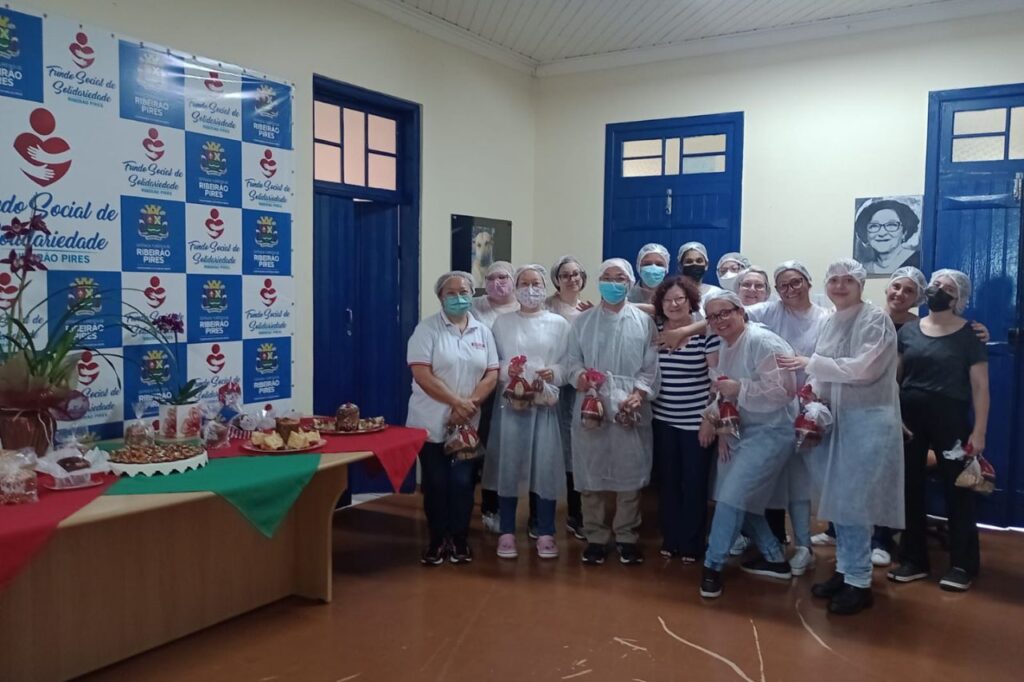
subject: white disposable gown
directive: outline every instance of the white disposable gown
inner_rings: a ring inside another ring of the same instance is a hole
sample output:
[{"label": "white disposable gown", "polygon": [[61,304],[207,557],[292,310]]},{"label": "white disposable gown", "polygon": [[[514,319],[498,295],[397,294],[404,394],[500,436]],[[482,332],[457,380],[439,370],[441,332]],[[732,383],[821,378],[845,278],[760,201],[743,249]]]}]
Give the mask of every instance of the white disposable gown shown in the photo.
[{"label": "white disposable gown", "polygon": [[486,296],[480,296],[472,299],[472,314],[482,323],[490,329],[498,317],[503,314],[517,311],[520,306],[519,302],[514,299],[510,302],[505,304],[496,305]]},{"label": "white disposable gown", "polygon": [[508,372],[510,359],[524,355],[527,359],[525,380],[533,382],[536,370],[547,368],[554,372],[553,386],[559,386],[566,380],[565,355],[571,326],[561,316],[543,310],[534,314],[515,312],[499,316],[491,327],[499,357],[499,379],[483,473],[483,487],[506,497],[517,497],[527,489],[548,500],[558,499],[565,487],[565,471],[557,404],[549,406],[536,406],[520,411],[506,405],[502,395],[510,379]]},{"label": "white disposable gown", "polygon": [[821,494],[817,517],[840,525],[904,527],[904,483],[902,431],[896,375],[898,358],[896,333],[892,321],[884,311],[871,303],[861,303],[851,308],[835,312],[823,325],[816,348],[807,367],[810,383],[817,394],[829,403],[834,419],[832,430],[822,443],[807,455],[812,474]]},{"label": "white disposable gown", "polygon": [[[600,428],[588,429],[582,426],[580,414],[584,393],[577,394],[572,417],[572,443],[574,482],[576,489],[582,491],[632,491],[641,489],[649,482],[653,452],[650,402],[659,390],[658,352],[654,342],[657,331],[652,317],[627,303],[619,312],[610,312],[600,304],[585,312],[574,322],[568,345],[569,378],[573,383],[582,371],[591,367],[608,375],[608,381],[600,396],[604,407],[605,419]],[[626,427],[613,422],[619,406],[612,396],[638,389],[647,394],[641,405],[639,423]]]},{"label": "white disposable gown", "polygon": [[778,367],[776,355],[793,355],[792,347],[768,329],[749,323],[743,333],[731,347],[724,340],[720,348],[716,375],[739,381],[742,386],[736,403],[739,413],[740,439],[730,439],[730,454],[727,461],[718,460],[714,489],[714,500],[745,511],[762,514],[773,498],[773,494],[795,446],[793,423],[797,415],[796,384],[793,374]]}]

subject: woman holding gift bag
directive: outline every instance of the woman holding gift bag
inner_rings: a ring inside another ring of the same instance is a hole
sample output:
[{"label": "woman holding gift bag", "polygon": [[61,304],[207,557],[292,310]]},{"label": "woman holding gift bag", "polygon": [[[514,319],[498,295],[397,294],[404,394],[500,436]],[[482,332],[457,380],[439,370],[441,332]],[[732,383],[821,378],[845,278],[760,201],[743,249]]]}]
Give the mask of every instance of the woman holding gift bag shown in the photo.
[{"label": "woman holding gift bag", "polygon": [[[632,266],[623,259],[610,259],[602,263],[599,275],[602,304],[580,315],[574,324],[569,338],[567,366],[578,391],[572,430],[574,482],[582,497],[584,528],[588,544],[583,556],[584,564],[603,564],[607,555],[607,546],[614,534],[621,563],[642,564],[643,556],[638,545],[640,522],[640,491],[649,481],[652,459],[651,413],[650,402],[657,394],[659,381],[658,356],[654,343],[656,329],[652,318],[625,300],[628,290],[635,282]],[[607,515],[614,503],[614,520],[609,527]],[[588,419],[581,418],[583,406],[588,405]],[[599,401],[600,409],[592,409]]]},{"label": "woman holding gift bag", "polygon": [[563,318],[543,308],[546,295],[546,272],[541,265],[526,265],[517,269],[515,275],[515,294],[520,304],[520,310],[497,317],[492,329],[499,356],[499,384],[483,478],[484,485],[498,492],[500,515],[500,534],[497,550],[499,558],[517,558],[515,527],[518,498],[523,487],[536,497],[536,550],[541,558],[556,558],[559,550],[554,538],[556,501],[565,487],[565,472],[558,417],[558,388],[564,381],[563,363],[570,326]]},{"label": "woman holding gift bag", "polygon": [[829,266],[826,273],[826,292],[837,309],[822,326],[813,355],[779,359],[780,365],[795,372],[805,370],[814,393],[829,405],[834,419],[832,431],[817,448],[804,455],[821,492],[817,517],[834,522],[837,531],[836,570],[828,581],[812,586],[813,596],[829,599],[828,611],[840,615],[854,614],[873,605],[871,541],[873,525],[903,528],[902,428],[899,416],[896,333],[892,320],[884,310],[861,299],[867,274],[863,265],[852,259],[840,259]]},{"label": "woman holding gift bag", "polygon": [[925,487],[927,452],[932,448],[937,455],[937,474],[942,483],[949,526],[950,568],[940,581],[940,587],[948,591],[966,592],[980,568],[980,553],[973,490],[955,485],[957,478],[963,470],[964,462],[943,456],[958,440],[971,457],[979,457],[984,453],[989,402],[987,350],[963,315],[970,300],[971,280],[961,271],[944,269],[935,272],[925,292],[930,313],[919,321],[907,322],[898,333],[902,373],[900,397],[904,422],[913,435],[906,447],[906,529],[901,536],[900,553],[901,564],[888,573],[889,580],[904,583],[926,578],[930,569],[927,549]]},{"label": "woman holding gift bag", "polygon": [[455,271],[441,275],[433,289],[442,305],[442,312],[420,321],[408,342],[407,361],[414,376],[406,426],[426,429],[429,435],[419,455],[422,472],[421,485],[430,535],[429,543],[421,558],[423,565],[440,565],[447,557],[453,563],[466,563],[473,560],[467,537],[474,501],[476,461],[447,454],[445,446],[451,426],[466,427],[470,438],[479,424],[480,406],[494,390],[498,372],[498,355],[491,331],[470,314],[474,281],[470,273]]},{"label": "woman holding gift bag", "polygon": [[[720,290],[705,297],[705,313],[710,329],[722,339],[714,389],[721,398],[738,408],[739,438],[719,432],[717,470],[713,496],[716,501],[700,588],[702,598],[717,598],[723,590],[721,573],[734,543],[745,525],[764,558],[742,564],[747,573],[784,580],[792,577],[782,546],[772,532],[763,515],[779,479],[794,449],[793,421],[796,417],[795,382],[792,374],[777,367],[776,356],[793,354],[786,342],[764,327],[748,323],[740,299],[735,293]],[[715,427],[707,416],[701,428],[705,434]],[[726,414],[720,402],[720,415]]]}]

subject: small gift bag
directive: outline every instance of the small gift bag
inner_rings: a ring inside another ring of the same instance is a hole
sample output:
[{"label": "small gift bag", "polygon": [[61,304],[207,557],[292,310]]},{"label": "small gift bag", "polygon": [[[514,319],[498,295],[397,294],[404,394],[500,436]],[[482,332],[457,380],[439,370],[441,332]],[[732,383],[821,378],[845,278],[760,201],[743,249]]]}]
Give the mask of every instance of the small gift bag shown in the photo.
[{"label": "small gift bag", "polygon": [[810,450],[820,443],[833,421],[832,413],[823,402],[808,402],[802,406],[801,414],[797,417],[794,423],[796,434],[796,450]]},{"label": "small gift bag", "polygon": [[516,411],[524,411],[530,409],[533,405],[536,392],[527,375],[528,371],[526,356],[521,355],[511,358],[509,369],[509,381],[503,393],[505,404]]},{"label": "small gift bag", "polygon": [[604,409],[599,393],[606,379],[606,375],[598,370],[591,368],[584,373],[591,385],[584,396],[581,403],[581,425],[587,429],[599,429],[603,423],[605,414]]},{"label": "small gift bag", "polygon": [[973,449],[970,443],[964,445],[958,440],[950,450],[943,452],[943,458],[950,460],[964,462],[964,468],[955,481],[956,486],[970,489],[984,495],[990,494],[994,491],[996,474],[991,464],[981,455],[976,457],[972,456]]},{"label": "small gift bag", "polygon": [[23,448],[16,451],[0,450],[0,505],[33,503],[38,501],[38,488],[37,475],[34,469],[36,462],[36,454],[32,448]]},{"label": "small gift bag", "polygon": [[552,407],[558,405],[559,401],[560,392],[559,388],[542,380],[538,377],[534,381],[532,385],[534,390],[534,404],[543,407]]},{"label": "small gift bag", "polygon": [[475,428],[467,424],[453,425],[449,425],[444,447],[446,454],[457,460],[464,460],[475,459],[482,455],[479,436]]}]

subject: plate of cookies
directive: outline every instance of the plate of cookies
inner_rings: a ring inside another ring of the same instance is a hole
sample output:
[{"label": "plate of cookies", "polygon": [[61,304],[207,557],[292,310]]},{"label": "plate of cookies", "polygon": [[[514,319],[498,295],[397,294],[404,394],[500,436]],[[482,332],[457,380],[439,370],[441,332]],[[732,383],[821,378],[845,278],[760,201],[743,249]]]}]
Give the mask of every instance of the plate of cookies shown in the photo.
[{"label": "plate of cookies", "polygon": [[326,444],[326,440],[322,438],[317,430],[304,428],[298,419],[290,418],[277,418],[273,431],[254,431],[250,436],[249,440],[241,445],[242,449],[252,452],[264,453],[289,454],[312,451]]},{"label": "plate of cookies", "polygon": [[338,408],[334,417],[324,416],[313,416],[313,425],[322,433],[330,435],[360,435],[378,432],[387,429],[388,425],[383,416],[368,418],[360,418],[359,407],[351,403],[346,403]]}]

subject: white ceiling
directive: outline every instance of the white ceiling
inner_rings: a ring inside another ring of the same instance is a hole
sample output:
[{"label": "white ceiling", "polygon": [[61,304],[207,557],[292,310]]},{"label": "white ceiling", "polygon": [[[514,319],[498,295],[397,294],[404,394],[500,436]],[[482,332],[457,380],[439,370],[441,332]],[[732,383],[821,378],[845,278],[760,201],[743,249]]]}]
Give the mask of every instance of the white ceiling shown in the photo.
[{"label": "white ceiling", "polygon": [[1023,9],[1024,0],[349,0],[420,31],[538,76],[629,65],[873,30]]}]

